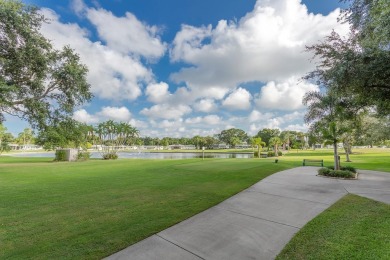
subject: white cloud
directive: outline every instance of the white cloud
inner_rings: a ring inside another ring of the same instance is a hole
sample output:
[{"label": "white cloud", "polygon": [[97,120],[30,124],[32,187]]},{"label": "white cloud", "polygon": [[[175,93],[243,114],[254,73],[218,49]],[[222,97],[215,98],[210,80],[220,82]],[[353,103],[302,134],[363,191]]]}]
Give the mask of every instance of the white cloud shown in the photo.
[{"label": "white cloud", "polygon": [[261,88],[259,98],[254,102],[260,107],[271,109],[288,111],[289,110],[295,110],[304,108],[302,101],[305,94],[310,91],[318,91],[319,87],[318,86],[299,79],[295,77],[293,77],[282,83],[277,83],[273,81],[269,82]]},{"label": "white cloud", "polygon": [[102,107],[102,109],[94,114],[90,114],[84,109],[80,109],[74,112],[73,117],[73,119],[77,120],[77,121],[89,124],[93,124],[108,120],[111,120],[125,122],[129,122],[131,115],[130,111],[125,107],[121,106],[123,107]]},{"label": "white cloud", "polygon": [[264,121],[269,119],[273,117],[274,115],[271,113],[263,113],[257,110],[253,110],[248,117],[249,121],[249,122]]},{"label": "white cloud", "polygon": [[153,106],[149,108],[144,108],[140,113],[151,118],[173,119],[179,118],[186,114],[190,113],[193,110],[188,106],[184,105],[180,105],[174,106],[167,104],[159,104]]},{"label": "white cloud", "polygon": [[178,72],[171,75],[172,79],[178,82],[185,82],[190,89],[208,89],[212,86],[218,88],[231,90],[235,88],[241,83],[257,81],[261,82],[276,81],[283,81],[293,76],[301,76],[315,67],[309,60],[312,54],[304,52],[305,46],[316,43],[330,33],[333,29],[345,35],[348,30],[348,25],[336,23],[340,12],[338,9],[325,16],[320,14],[316,15],[309,13],[305,5],[299,0],[276,0],[270,1],[258,0],[253,11],[242,18],[237,23],[220,20],[215,28],[209,26],[198,27],[183,25],[181,31],[177,33],[170,51],[171,61],[185,62],[193,66],[182,69]]},{"label": "white cloud", "polygon": [[233,110],[245,110],[250,108],[252,96],[251,95],[247,90],[242,88],[238,88],[238,89],[231,93],[222,103],[222,105],[228,109]]},{"label": "white cloud", "polygon": [[207,113],[216,111],[217,107],[213,99],[202,99],[195,103],[194,105],[194,109],[198,111]]},{"label": "white cloud", "polygon": [[220,117],[217,115],[207,115],[209,116],[201,117],[187,118],[185,121],[186,124],[197,124],[202,125],[207,127],[209,125],[217,125],[221,123],[221,117]]},{"label": "white cloud", "polygon": [[131,117],[131,113],[130,112],[127,108],[122,106],[123,107],[103,107],[101,111],[97,113],[98,116],[107,119],[111,119],[115,121],[120,121],[125,122],[129,121]]},{"label": "white cloud", "polygon": [[86,16],[93,25],[95,25],[100,38],[106,42],[108,47],[124,54],[128,54],[139,55],[148,58],[154,59],[162,57],[166,50],[166,43],[161,42],[159,35],[159,28],[155,26],[150,26],[138,20],[132,13],[126,12],[125,17],[117,17],[110,12],[101,8],[98,9],[90,8],[86,10]]},{"label": "white cloud", "polygon": [[99,122],[99,118],[96,116],[89,114],[85,109],[81,109],[76,111],[75,111],[73,115],[73,119],[80,122],[88,124],[94,124],[98,122]]},{"label": "white cloud", "polygon": [[161,83],[153,83],[148,85],[146,89],[145,93],[148,97],[148,100],[154,103],[160,103],[166,101],[169,97],[170,95],[169,88],[168,84],[164,82],[159,82]]},{"label": "white cloud", "polygon": [[60,22],[60,17],[53,11],[49,9],[42,9],[41,11],[46,18],[50,19],[50,24],[43,24],[41,31],[48,38],[53,40],[53,44],[58,48],[69,44],[80,56],[82,63],[86,64],[89,70],[87,78],[91,86],[92,92],[98,97],[111,100],[133,100],[140,96],[142,85],[151,82],[154,76],[151,71],[144,66],[139,60],[130,55],[124,54],[114,49],[108,47],[99,42],[92,42],[87,31],[76,24],[69,23],[65,24]]}]

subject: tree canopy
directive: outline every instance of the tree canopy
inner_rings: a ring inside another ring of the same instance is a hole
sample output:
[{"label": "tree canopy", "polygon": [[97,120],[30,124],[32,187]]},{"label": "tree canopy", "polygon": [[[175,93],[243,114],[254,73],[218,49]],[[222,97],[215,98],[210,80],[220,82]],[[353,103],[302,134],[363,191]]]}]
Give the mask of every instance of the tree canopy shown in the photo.
[{"label": "tree canopy", "polygon": [[247,133],[243,130],[234,128],[230,128],[232,129],[229,129],[221,131],[221,133],[217,135],[219,140],[231,146],[234,146],[240,143],[241,142],[247,142],[249,138],[248,137]]},{"label": "tree canopy", "polygon": [[64,118],[72,114],[75,107],[91,99],[90,85],[86,81],[87,71],[86,65],[81,64],[79,57],[68,45],[61,50],[56,50],[48,39],[43,36],[40,32],[41,25],[47,21],[36,7],[26,5],[19,1],[11,0],[0,0],[0,122],[4,121],[4,114],[11,114],[27,120],[34,127],[41,128],[60,118]]},{"label": "tree canopy", "polygon": [[313,52],[315,57],[319,58],[319,63],[316,69],[306,76],[307,79],[315,79],[319,85],[331,88],[340,95],[354,97],[357,106],[368,106],[375,107],[379,114],[390,115],[390,19],[390,1],[386,0],[357,0],[349,1],[345,0],[345,2],[351,2],[350,8],[344,11],[341,21],[351,24],[351,30],[349,36],[345,38],[339,35],[335,32],[325,38],[323,42],[308,47],[308,51]]}]

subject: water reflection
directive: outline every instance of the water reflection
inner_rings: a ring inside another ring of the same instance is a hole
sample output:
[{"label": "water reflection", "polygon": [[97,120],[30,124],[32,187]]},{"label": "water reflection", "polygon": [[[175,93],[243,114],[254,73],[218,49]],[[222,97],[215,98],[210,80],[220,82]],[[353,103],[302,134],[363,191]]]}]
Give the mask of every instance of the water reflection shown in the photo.
[{"label": "water reflection", "polygon": [[[145,153],[141,152],[118,152],[119,158],[140,159],[182,159],[201,158],[203,157],[202,153],[182,153],[178,152],[170,153],[159,153],[149,152]],[[203,158],[253,158],[253,154],[249,153],[205,153]],[[18,153],[12,154],[9,156],[20,157],[45,157],[54,158],[54,152],[44,152],[36,153],[31,152],[27,153]],[[102,155],[98,152],[91,152],[91,158],[102,158]]]}]

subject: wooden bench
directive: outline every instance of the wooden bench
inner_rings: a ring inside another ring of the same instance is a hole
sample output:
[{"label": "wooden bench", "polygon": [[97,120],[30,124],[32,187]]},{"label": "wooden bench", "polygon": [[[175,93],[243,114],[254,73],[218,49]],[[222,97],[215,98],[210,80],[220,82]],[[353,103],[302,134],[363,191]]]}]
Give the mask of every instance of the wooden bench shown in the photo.
[{"label": "wooden bench", "polygon": [[323,166],[323,160],[317,160],[307,159],[303,159],[303,166],[307,166],[309,164],[315,164],[319,163],[321,166],[322,168]]}]

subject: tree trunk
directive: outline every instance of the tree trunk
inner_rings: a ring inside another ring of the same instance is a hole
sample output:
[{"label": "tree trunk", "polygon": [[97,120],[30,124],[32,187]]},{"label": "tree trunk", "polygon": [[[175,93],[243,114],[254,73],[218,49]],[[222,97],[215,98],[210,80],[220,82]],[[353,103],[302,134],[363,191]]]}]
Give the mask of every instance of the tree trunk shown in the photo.
[{"label": "tree trunk", "polygon": [[339,170],[341,168],[339,167],[340,165],[338,157],[338,153],[337,140],[335,140],[333,141],[334,155],[334,168],[335,170]]},{"label": "tree trunk", "polygon": [[278,156],[278,148],[277,150],[278,146],[276,144],[275,146],[275,154],[277,158]]},{"label": "tree trunk", "polygon": [[262,157],[260,155],[260,145],[258,145],[258,158]]}]

